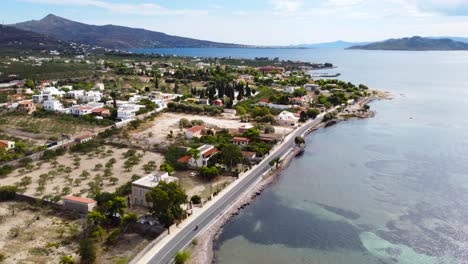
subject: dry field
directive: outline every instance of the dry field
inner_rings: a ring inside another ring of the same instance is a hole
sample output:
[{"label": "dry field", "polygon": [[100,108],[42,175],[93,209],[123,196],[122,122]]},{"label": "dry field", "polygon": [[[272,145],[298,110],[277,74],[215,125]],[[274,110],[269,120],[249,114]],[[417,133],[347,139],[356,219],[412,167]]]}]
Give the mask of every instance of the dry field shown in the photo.
[{"label": "dry field", "polygon": [[95,125],[79,123],[81,124],[52,118],[36,118],[30,115],[7,115],[0,115],[0,127],[5,133],[33,140],[40,142],[51,138],[60,139],[61,135],[64,134],[71,136],[82,134],[91,131],[97,127]]},{"label": "dry field", "polygon": [[[59,263],[61,257],[65,255],[72,256],[76,263],[79,263],[78,248],[79,235],[82,233],[82,225],[85,219],[79,219],[72,217],[69,212],[59,212],[46,207],[36,207],[26,203],[12,202],[2,202],[0,205],[0,235],[0,254],[4,254],[5,260],[1,264],[52,264]],[[96,263],[110,264],[119,263],[126,263],[150,242],[138,234],[132,233],[127,234],[123,234],[118,243],[111,247],[101,246],[97,253],[97,258]],[[14,216],[12,213],[12,208],[14,208]]]},{"label": "dry field", "polygon": [[[7,264],[22,263],[40,264],[45,263],[59,263],[60,256],[67,255],[76,257],[77,244],[75,238],[81,231],[81,220],[74,220],[71,218],[57,216],[53,210],[45,208],[36,208],[25,203],[9,202],[1,202],[0,207],[0,246],[0,251],[6,258],[3,263]],[[15,208],[13,216],[12,208]]]},{"label": "dry field", "polygon": [[[179,119],[185,118],[189,120],[203,120],[206,126],[215,128],[238,129],[241,125],[250,124],[248,123],[242,123],[239,118],[225,118],[178,113],[164,113],[157,117],[148,125],[144,125],[142,129],[137,130],[132,136],[132,144],[143,146],[152,146],[156,144],[160,146],[168,146],[173,142],[166,137],[172,130],[175,138],[179,135],[183,135],[184,130],[179,128]],[[275,134],[286,134],[290,132],[292,128],[275,126]]]},{"label": "dry field", "polygon": [[[104,146],[86,155],[66,153],[66,154],[57,158],[56,162],[34,162],[34,168],[30,171],[17,170],[0,181],[2,185],[12,185],[20,181],[26,177],[30,177],[31,182],[26,188],[24,194],[36,197],[42,197],[46,195],[62,195],[73,194],[85,197],[89,196],[90,192],[90,188],[89,184],[95,182],[96,178],[100,178],[102,182],[101,190],[112,192],[119,186],[131,180],[132,175],[145,176],[146,174],[142,166],[150,161],[154,161],[158,167],[165,160],[162,155],[151,152],[136,151],[135,156],[140,155],[141,159],[138,164],[127,170],[124,164],[127,159],[122,155],[130,149],[126,148],[120,148]],[[111,175],[106,175],[105,168],[107,162],[112,159],[116,161],[111,170]],[[41,177],[47,177],[43,190],[38,189]],[[87,176],[83,175],[83,171],[89,172]],[[97,164],[102,164],[101,168],[96,167]]]},{"label": "dry field", "polygon": [[200,178],[201,177],[195,176],[190,176],[191,172],[195,172],[197,171],[192,171],[180,171],[175,172],[173,176],[177,177],[182,187],[186,190],[186,194],[190,197],[196,195],[200,196],[202,199],[206,200],[210,195],[210,191],[215,192],[217,188],[221,188],[222,185],[226,183],[231,183],[234,179],[233,177],[221,176],[217,177],[216,179],[211,182],[205,181]]}]

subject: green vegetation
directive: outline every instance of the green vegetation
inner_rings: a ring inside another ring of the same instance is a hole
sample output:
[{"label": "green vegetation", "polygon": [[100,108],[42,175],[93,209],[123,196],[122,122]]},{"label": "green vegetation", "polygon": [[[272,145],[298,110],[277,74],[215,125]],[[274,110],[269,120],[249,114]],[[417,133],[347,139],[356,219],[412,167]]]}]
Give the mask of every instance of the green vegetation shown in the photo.
[{"label": "green vegetation", "polygon": [[154,188],[146,194],[146,200],[152,203],[151,212],[159,221],[163,226],[168,227],[172,225],[176,221],[180,221],[185,217],[185,213],[181,207],[182,204],[186,203],[187,197],[184,190],[182,188],[177,182],[165,183],[167,182],[162,181]]},{"label": "green vegetation", "polygon": [[183,264],[187,263],[191,256],[190,252],[186,250],[182,250],[184,251],[178,251],[175,256],[174,258],[175,264]]},{"label": "green vegetation", "polygon": [[14,200],[16,196],[16,192],[18,191],[18,187],[14,186],[0,186],[0,201]]}]

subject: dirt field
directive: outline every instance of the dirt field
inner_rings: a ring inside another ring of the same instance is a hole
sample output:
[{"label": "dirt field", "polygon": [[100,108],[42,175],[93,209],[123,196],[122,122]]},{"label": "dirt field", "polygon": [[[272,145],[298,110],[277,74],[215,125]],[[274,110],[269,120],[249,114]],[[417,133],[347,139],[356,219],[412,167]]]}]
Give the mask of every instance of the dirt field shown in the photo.
[{"label": "dirt field", "polygon": [[62,134],[70,135],[70,136],[82,134],[92,130],[97,127],[93,125],[72,123],[67,121],[50,118],[35,118],[30,115],[11,115],[5,114],[0,116],[0,127],[4,132],[13,136],[18,136],[38,141],[53,138],[59,139]]},{"label": "dirt field", "polygon": [[[250,123],[242,123],[239,118],[234,118],[228,115],[224,118],[178,113],[164,113],[160,116],[156,117],[152,124],[145,126],[132,135],[132,141],[137,144],[141,145],[150,146],[157,144],[161,146],[167,146],[173,142],[166,137],[172,129],[175,138],[178,134],[183,135],[184,129],[179,129],[179,119],[185,118],[189,120],[203,120],[208,127],[219,128],[236,129],[243,125]],[[275,126],[275,133],[280,134],[286,134],[290,132],[291,128]]]},{"label": "dirt field", "polygon": [[201,197],[206,200],[210,195],[210,187],[212,192],[215,192],[216,189],[223,184],[232,182],[235,179],[231,177],[221,176],[215,180],[211,182],[204,181],[197,176],[190,176],[191,172],[197,172],[195,171],[188,171],[178,171],[173,175],[179,179],[179,182],[186,191],[186,194],[190,197],[196,195]]},{"label": "dirt field", "polygon": [[[69,212],[61,212],[50,209],[46,207],[34,207],[26,203],[12,202],[2,202],[0,205],[0,235],[0,251],[6,258],[2,264],[14,264],[18,263],[27,264],[46,264],[59,263],[61,257],[65,255],[72,256],[77,264],[79,261],[79,257],[77,253],[79,240],[78,237],[82,231],[82,225],[85,220],[84,218],[76,219],[67,214]],[[111,247],[102,246],[98,251],[96,263],[110,264],[119,263],[126,263],[149,243],[148,239],[134,233],[123,234],[118,243]],[[11,207],[15,207],[13,216]]]},{"label": "dirt field", "polygon": [[[57,162],[35,162],[33,170],[24,172],[17,170],[4,179],[1,179],[2,185],[12,185],[20,181],[25,177],[31,177],[31,183],[26,188],[25,194],[36,197],[42,197],[48,194],[55,195],[78,194],[83,197],[89,196],[90,187],[88,184],[95,181],[96,177],[101,177],[103,184],[101,187],[103,191],[114,191],[119,186],[131,180],[132,175],[144,176],[147,174],[143,169],[143,165],[150,161],[154,161],[158,167],[165,160],[162,155],[150,152],[137,151],[135,155],[142,155],[140,162],[129,170],[124,168],[124,164],[126,160],[122,155],[130,149],[124,148],[118,148],[105,146],[99,149],[99,154],[93,152],[88,155],[73,155],[69,153],[57,158]],[[113,157],[116,161],[112,168],[112,175],[105,175],[105,164]],[[40,177],[45,174],[52,175],[46,182],[43,192],[38,190]],[[90,174],[86,177],[82,176],[83,171],[87,171]],[[101,164],[103,168],[95,169],[96,164]],[[111,183],[113,177],[119,180],[115,183]],[[65,187],[69,187],[69,190],[65,189]]]},{"label": "dirt field", "polygon": [[[81,230],[80,220],[73,220],[56,216],[47,209],[42,208],[38,209],[24,203],[10,202],[2,202],[0,205],[0,234],[0,252],[6,256],[4,264],[25,263],[37,264],[46,263],[59,263],[60,256],[69,255],[76,257],[77,244],[73,242],[75,235],[78,235]],[[13,215],[10,207],[17,207]]]}]

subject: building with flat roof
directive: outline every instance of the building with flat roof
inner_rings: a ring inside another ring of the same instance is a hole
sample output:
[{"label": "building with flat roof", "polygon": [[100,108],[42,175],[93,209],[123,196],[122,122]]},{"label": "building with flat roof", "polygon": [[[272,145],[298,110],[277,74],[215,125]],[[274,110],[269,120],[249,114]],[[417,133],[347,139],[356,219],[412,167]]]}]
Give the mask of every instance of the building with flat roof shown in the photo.
[{"label": "building with flat roof", "polygon": [[178,181],[178,178],[170,176],[167,172],[159,171],[160,172],[155,172],[133,182],[132,183],[132,189],[131,202],[135,205],[148,207],[152,207],[152,203],[146,201],[146,193],[155,187],[162,181],[168,182],[173,182]]}]

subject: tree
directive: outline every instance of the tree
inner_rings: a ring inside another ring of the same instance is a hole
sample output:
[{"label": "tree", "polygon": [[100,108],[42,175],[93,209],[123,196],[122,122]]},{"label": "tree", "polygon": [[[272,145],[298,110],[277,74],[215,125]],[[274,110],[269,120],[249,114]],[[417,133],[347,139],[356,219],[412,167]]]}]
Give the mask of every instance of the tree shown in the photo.
[{"label": "tree", "polygon": [[221,159],[226,166],[231,170],[232,170],[232,166],[235,165],[242,160],[242,154],[239,146],[235,144],[228,144],[223,147],[223,148],[220,154]]},{"label": "tree", "polygon": [[160,223],[166,227],[170,226],[175,222],[173,221],[182,220],[184,216],[184,212],[181,205],[187,201],[187,196],[183,188],[176,182],[172,182],[168,183],[162,180],[158,185],[146,194],[146,200],[152,203],[151,212],[158,219]]},{"label": "tree", "polygon": [[143,164],[143,169],[145,172],[146,173],[150,173],[156,169],[156,165],[155,161],[149,161],[149,162],[144,165]]},{"label": "tree", "polygon": [[305,140],[304,138],[300,136],[296,136],[295,139],[295,144],[298,146],[303,146],[301,145],[305,144]]},{"label": "tree", "polygon": [[107,214],[108,218],[114,217],[121,218],[125,215],[125,213],[127,206],[126,201],[124,197],[116,196],[112,199],[106,202],[106,204],[108,208]]},{"label": "tree", "polygon": [[241,116],[246,114],[247,113],[245,108],[241,106],[237,106],[236,109],[237,115],[240,115]]},{"label": "tree", "polygon": [[320,111],[316,109],[308,109],[307,112],[306,111],[308,117],[312,119],[315,119],[320,113]]},{"label": "tree", "polygon": [[96,250],[97,252],[96,246],[93,240],[88,238],[81,240],[79,244],[79,254],[81,258],[81,263],[86,264],[92,264],[95,262],[96,258]]},{"label": "tree", "polygon": [[87,218],[88,222],[93,225],[100,225],[101,223],[105,218],[105,217],[101,212],[97,211],[92,211],[88,213]]},{"label": "tree", "polygon": [[83,170],[81,174],[80,175],[81,178],[86,179],[90,176],[90,174],[87,170]]},{"label": "tree", "polygon": [[190,122],[189,120],[185,118],[181,118],[179,121],[179,128],[185,128],[189,126],[190,126]]},{"label": "tree", "polygon": [[306,122],[308,118],[308,116],[305,111],[301,111],[300,114],[299,122]]},{"label": "tree", "polygon": [[170,175],[174,172],[174,168],[170,165],[168,163],[164,163],[160,165],[160,170],[163,171],[169,172],[167,173]]},{"label": "tree", "polygon": [[183,264],[187,263],[191,256],[189,251],[185,250],[181,251],[178,251],[175,256],[174,258],[175,264]]},{"label": "tree", "polygon": [[219,170],[215,167],[214,166],[210,167],[208,167],[204,166],[200,168],[200,175],[204,178],[208,180],[212,180],[213,179],[220,174]]},{"label": "tree", "polygon": [[273,167],[274,166],[276,165],[276,168],[280,167],[279,166],[280,161],[280,157],[277,157],[273,159],[269,162],[269,165]]},{"label": "tree", "polygon": [[197,161],[200,157],[200,150],[194,148],[190,148],[192,149],[189,149],[187,153],[197,162],[195,162],[197,169],[198,167],[198,163]]},{"label": "tree", "polygon": [[255,128],[250,128],[246,130],[243,134],[244,137],[248,138],[253,141],[255,141],[259,138],[260,132],[260,131]]}]

